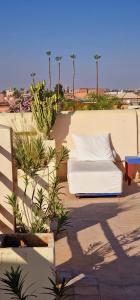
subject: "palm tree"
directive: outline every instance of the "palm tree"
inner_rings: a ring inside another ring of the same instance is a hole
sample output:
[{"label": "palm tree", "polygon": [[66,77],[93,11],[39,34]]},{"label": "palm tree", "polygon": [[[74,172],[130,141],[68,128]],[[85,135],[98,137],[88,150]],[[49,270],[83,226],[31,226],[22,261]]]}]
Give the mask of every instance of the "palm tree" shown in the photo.
[{"label": "palm tree", "polygon": [[58,56],[55,58],[58,63],[58,100],[59,98],[59,90],[60,80],[61,72],[60,67],[60,63],[62,59],[62,57],[60,56]]},{"label": "palm tree", "polygon": [[35,79],[36,73],[33,73],[33,71],[30,75],[32,78],[33,86],[35,86]]},{"label": "palm tree", "polygon": [[49,72],[48,70],[49,74],[49,91],[51,91],[51,51],[47,51],[46,53],[48,57],[49,67]]},{"label": "palm tree", "polygon": [[96,94],[98,98],[99,90],[98,85],[99,81],[99,77],[98,66],[98,62],[101,57],[100,55],[96,54],[95,53],[94,58],[96,62]]},{"label": "palm tree", "polygon": [[70,55],[71,60],[72,58],[73,68],[73,96],[74,98],[74,94],[75,80],[75,63],[76,55],[73,53],[74,54]]}]

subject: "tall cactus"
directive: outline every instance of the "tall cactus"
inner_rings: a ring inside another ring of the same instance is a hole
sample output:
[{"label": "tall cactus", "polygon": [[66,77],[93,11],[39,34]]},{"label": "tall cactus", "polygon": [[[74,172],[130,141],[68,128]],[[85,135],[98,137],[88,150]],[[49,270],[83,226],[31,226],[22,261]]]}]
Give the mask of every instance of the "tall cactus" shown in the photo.
[{"label": "tall cactus", "polygon": [[43,82],[38,82],[35,86],[31,85],[30,90],[33,97],[32,105],[32,109],[33,115],[37,125],[38,130],[45,136],[43,137],[50,139],[50,135],[52,127],[54,124],[56,118],[56,114],[58,110],[58,106],[56,94],[52,95],[53,96],[48,96],[48,93],[46,89],[45,88],[45,81],[41,81]]}]

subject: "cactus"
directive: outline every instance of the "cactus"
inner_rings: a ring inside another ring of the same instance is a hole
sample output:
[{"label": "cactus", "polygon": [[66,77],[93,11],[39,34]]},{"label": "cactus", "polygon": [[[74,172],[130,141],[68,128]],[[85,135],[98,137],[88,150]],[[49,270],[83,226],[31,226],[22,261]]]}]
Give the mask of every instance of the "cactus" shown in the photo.
[{"label": "cactus", "polygon": [[45,138],[49,138],[50,140],[50,134],[56,118],[56,114],[58,110],[58,106],[56,94],[51,95],[53,96],[48,96],[48,93],[46,89],[45,88],[45,81],[41,81],[43,82],[38,82],[35,86],[31,85],[30,90],[33,98],[32,105],[32,109],[33,115],[37,125],[38,130],[42,133]]}]

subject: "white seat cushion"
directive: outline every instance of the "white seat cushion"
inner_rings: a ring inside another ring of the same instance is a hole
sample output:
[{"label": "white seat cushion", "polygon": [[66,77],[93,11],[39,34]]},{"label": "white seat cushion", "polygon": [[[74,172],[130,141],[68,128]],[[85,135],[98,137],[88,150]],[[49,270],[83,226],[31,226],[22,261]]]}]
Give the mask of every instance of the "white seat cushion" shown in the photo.
[{"label": "white seat cushion", "polygon": [[70,193],[75,194],[84,193],[88,194],[89,193],[95,194],[93,193],[102,194],[118,194],[122,193],[122,187],[123,177],[122,173],[118,167],[111,161],[82,161],[70,159],[68,161],[68,175],[67,173],[68,179],[69,189]]}]

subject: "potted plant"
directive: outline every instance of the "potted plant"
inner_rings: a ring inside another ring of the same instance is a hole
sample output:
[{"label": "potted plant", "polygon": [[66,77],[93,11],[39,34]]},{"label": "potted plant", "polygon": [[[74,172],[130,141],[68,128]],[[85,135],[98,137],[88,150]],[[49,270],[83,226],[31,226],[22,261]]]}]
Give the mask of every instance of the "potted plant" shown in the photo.
[{"label": "potted plant", "polygon": [[[20,171],[20,177],[17,181],[22,180],[22,187],[17,184],[16,194],[7,197],[9,204],[12,208],[15,219],[15,233],[2,236],[2,240],[0,252],[2,258],[0,264],[0,275],[12,265],[21,265],[24,271],[30,271],[30,279],[37,282],[37,288],[45,284],[45,280],[49,277],[53,279],[52,276],[51,268],[54,268],[54,235],[55,237],[68,225],[69,219],[69,213],[64,207],[60,196],[62,187],[57,176],[57,171],[62,161],[68,157],[68,151],[63,147],[58,150],[51,147],[46,148],[43,141],[42,137],[38,136],[30,136],[25,134],[24,136],[16,135],[14,141],[14,154],[17,167]],[[39,299],[44,299],[42,295]],[[43,172],[45,173],[43,178]]]},{"label": "potted plant", "polygon": [[48,148],[48,146],[55,148],[55,142],[53,138],[52,137],[52,129],[56,119],[57,113],[59,109],[59,102],[57,98],[57,94],[55,92],[49,91],[46,89],[46,85],[45,81],[41,81],[43,82],[39,82],[35,85],[31,85],[30,87],[30,91],[32,96],[32,103],[31,108],[33,116],[33,118],[35,122],[37,131],[39,135],[43,138],[45,147]]}]

